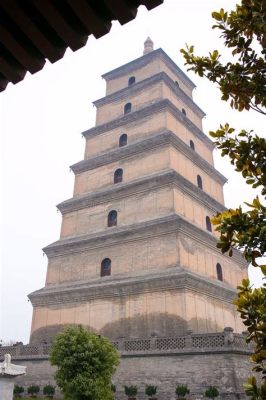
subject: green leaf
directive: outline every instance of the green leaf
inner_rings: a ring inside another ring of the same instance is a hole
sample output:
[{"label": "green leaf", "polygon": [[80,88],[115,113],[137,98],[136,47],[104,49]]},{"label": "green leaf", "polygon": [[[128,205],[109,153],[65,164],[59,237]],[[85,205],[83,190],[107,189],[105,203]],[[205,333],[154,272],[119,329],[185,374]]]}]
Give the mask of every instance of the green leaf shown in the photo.
[{"label": "green leaf", "polygon": [[263,274],[264,274],[265,277],[266,275],[266,265],[259,265],[260,269],[261,269]]},{"label": "green leaf", "polygon": [[222,20],[222,15],[221,17],[220,13],[216,12],[212,12],[212,17],[217,20],[220,21]]},{"label": "green leaf", "polygon": [[248,184],[253,184],[255,181],[253,178],[251,179],[247,179],[246,182]]}]

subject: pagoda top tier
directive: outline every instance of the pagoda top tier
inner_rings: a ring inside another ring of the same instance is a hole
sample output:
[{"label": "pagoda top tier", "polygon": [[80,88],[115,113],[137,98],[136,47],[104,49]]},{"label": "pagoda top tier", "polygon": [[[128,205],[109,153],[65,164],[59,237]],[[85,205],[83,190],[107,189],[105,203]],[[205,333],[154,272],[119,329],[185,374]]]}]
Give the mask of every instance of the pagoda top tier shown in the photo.
[{"label": "pagoda top tier", "polygon": [[188,77],[176,64],[161,48],[153,50],[153,43],[150,38],[147,38],[144,44],[144,49],[143,56],[140,57],[108,72],[102,75],[102,76],[106,81],[110,81],[132,73],[137,70],[143,68],[147,65],[157,60],[162,61],[167,67],[176,77],[176,79],[180,81],[191,91],[197,86],[191,81]]}]

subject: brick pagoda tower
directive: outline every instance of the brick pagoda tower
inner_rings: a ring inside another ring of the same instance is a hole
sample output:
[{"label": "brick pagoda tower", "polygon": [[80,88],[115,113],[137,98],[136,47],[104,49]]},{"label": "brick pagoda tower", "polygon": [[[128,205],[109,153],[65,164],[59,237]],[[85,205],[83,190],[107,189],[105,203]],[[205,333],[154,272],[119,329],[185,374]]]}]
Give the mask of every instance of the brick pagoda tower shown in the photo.
[{"label": "brick pagoda tower", "polygon": [[[185,348],[188,336],[193,348],[222,346],[233,342],[232,328],[237,334],[244,330],[232,301],[236,294],[236,287],[247,274],[247,266],[240,253],[234,252],[233,257],[223,256],[216,247],[217,239],[209,218],[215,213],[224,210],[223,185],[226,181],[225,177],[213,167],[213,144],[202,131],[202,119],[205,114],[194,102],[192,96],[194,84],[167,55],[162,49],[153,50],[153,42],[149,38],[145,41],[143,56],[103,75],[106,82],[106,96],[94,102],[97,109],[96,126],[83,132],[86,142],[85,158],[71,167],[75,175],[74,197],[57,205],[62,214],[62,226],[60,240],[44,248],[49,261],[45,287],[29,295],[34,308],[31,335],[31,345],[46,343],[66,324],[80,324],[110,338],[119,349],[127,340],[126,351],[146,351],[154,346],[159,350],[170,349],[175,337],[185,338],[176,342],[179,349]],[[157,379],[157,371],[150,374]],[[209,374],[213,373],[214,367],[210,367]],[[130,378],[124,376],[121,383]],[[210,383],[207,372],[206,382]],[[216,367],[217,356],[213,362]]]}]

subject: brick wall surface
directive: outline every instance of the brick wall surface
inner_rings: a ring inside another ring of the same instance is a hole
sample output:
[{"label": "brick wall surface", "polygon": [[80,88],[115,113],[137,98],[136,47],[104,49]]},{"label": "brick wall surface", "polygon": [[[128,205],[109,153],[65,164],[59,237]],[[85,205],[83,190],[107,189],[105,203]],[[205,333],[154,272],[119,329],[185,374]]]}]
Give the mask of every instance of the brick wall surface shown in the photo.
[{"label": "brick wall surface", "polygon": [[[126,385],[137,385],[139,392],[137,396],[137,400],[143,400],[148,398],[144,393],[146,384],[153,384],[157,386],[158,393],[157,400],[173,400],[176,398],[175,393],[175,388],[176,384],[187,384],[191,392],[187,399],[191,400],[204,399],[203,392],[209,385],[213,385],[217,387],[220,393],[219,399],[229,400],[246,399],[242,386],[250,372],[251,368],[247,355],[235,354],[203,354],[193,355],[176,355],[172,354],[161,356],[133,356],[123,357],[113,380],[117,387],[116,400],[126,400],[123,387]],[[16,364],[27,365],[27,375],[24,377],[17,378],[16,383],[25,387],[34,384],[39,384],[41,387],[48,383],[53,383],[53,374],[55,369],[51,367],[48,360],[33,359],[16,361]]]}]

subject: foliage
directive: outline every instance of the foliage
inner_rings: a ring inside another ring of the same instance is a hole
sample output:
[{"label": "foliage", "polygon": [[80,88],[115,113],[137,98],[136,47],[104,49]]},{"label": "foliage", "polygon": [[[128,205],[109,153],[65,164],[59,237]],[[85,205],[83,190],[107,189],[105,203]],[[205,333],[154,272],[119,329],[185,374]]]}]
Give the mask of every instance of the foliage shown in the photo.
[{"label": "foliage", "polygon": [[215,139],[214,143],[218,149],[222,150],[221,152],[222,156],[229,156],[232,165],[234,165],[236,171],[241,173],[247,184],[252,185],[253,188],[261,187],[262,195],[266,195],[266,167],[265,163],[266,151],[266,142],[264,138],[261,138],[251,132],[243,130],[236,136],[234,133],[236,129],[230,128],[228,124],[225,124],[225,126],[221,126],[216,132],[210,132],[210,135]]},{"label": "foliage", "polygon": [[55,377],[57,384],[62,391],[66,400],[109,400],[113,399],[113,393],[111,389],[111,379],[119,362],[119,357],[117,352],[109,340],[94,333],[89,332],[81,326],[69,326],[61,333],[57,335],[53,344],[50,358],[51,364],[58,367]]},{"label": "foliage", "polygon": [[[221,234],[218,245],[223,253],[228,251],[231,256],[234,248],[243,249],[243,254],[247,261],[252,263],[253,266],[258,266],[255,258],[262,257],[266,251],[266,208],[261,202],[257,196],[251,204],[244,203],[251,209],[244,213],[241,206],[235,210],[229,210],[217,215],[212,219],[212,224],[217,225],[217,229]],[[210,132],[210,134],[215,140],[215,144],[217,148],[222,150],[222,156],[228,155],[236,170],[246,179],[246,183],[254,188],[261,187],[261,194],[266,195],[266,140],[243,130],[236,136],[232,137],[234,129],[225,124],[225,126],[220,125],[220,129],[215,132]],[[266,266],[259,266],[264,270]]]},{"label": "foliage", "polygon": [[44,386],[43,389],[43,394],[49,398],[52,399],[55,393],[55,387],[49,384],[48,384]]},{"label": "foliage", "polygon": [[[230,102],[231,107],[239,111],[252,109],[266,116],[266,2],[259,0],[243,0],[230,12],[226,12],[222,9],[218,12],[211,13],[216,22],[213,28],[220,30],[225,46],[232,50],[232,59],[225,64],[221,63],[221,56],[217,50],[210,53],[208,57],[201,57],[194,54],[194,46],[189,46],[181,50],[189,68],[200,76],[205,76],[211,81],[217,83],[222,94],[222,99]],[[246,260],[256,267],[260,267],[265,279],[266,271],[266,266],[258,264],[258,258],[266,256],[266,207],[257,196],[251,204],[245,203],[248,209],[245,213],[240,206],[234,210],[230,209],[215,216],[212,221],[220,235],[218,246],[223,253],[227,252],[231,257],[235,248],[241,250]],[[255,188],[260,188],[262,199],[266,194],[266,140],[250,131],[242,130],[237,134],[229,124],[224,124],[216,131],[210,133],[217,148],[221,150],[222,156],[228,156],[236,171],[241,173],[247,184]],[[259,289],[252,289],[248,280],[244,280],[239,288],[238,297],[235,302],[248,332],[247,341],[255,343],[255,349],[251,359],[256,363],[254,370],[260,373],[262,378],[260,387],[254,377],[250,378],[245,388],[247,394],[254,400],[266,399],[266,285]]]},{"label": "foliage", "polygon": [[237,5],[235,10],[229,13],[221,9],[220,12],[213,12],[212,15],[216,22],[213,28],[218,28],[222,33],[224,40],[225,46],[232,49],[232,55],[237,56],[238,61],[234,63],[230,61],[225,64],[220,63],[221,56],[217,50],[210,53],[208,57],[200,57],[195,55],[193,46],[187,46],[187,50],[182,49],[181,51],[184,55],[187,64],[191,66],[189,69],[201,76],[207,77],[210,81],[218,83],[222,94],[222,99],[226,101],[230,99],[230,105],[239,111],[253,109],[263,114],[266,114],[262,107],[266,107],[266,63],[265,58],[266,50],[266,9],[265,2],[258,0],[242,0],[241,5]]},{"label": "foliage", "polygon": [[111,385],[111,389],[113,393],[116,393],[116,385],[112,384]]},{"label": "foliage", "polygon": [[219,396],[219,392],[217,388],[213,386],[209,386],[207,390],[205,392],[205,396],[208,398],[212,398],[212,399]]},{"label": "foliage", "polygon": [[190,393],[190,391],[187,386],[188,385],[177,385],[176,388],[175,392],[179,399],[180,398],[181,398],[185,396],[185,395]]},{"label": "foliage", "polygon": [[15,384],[13,391],[13,392],[15,399],[18,398],[20,398],[22,394],[23,392],[24,394],[24,388],[22,386],[16,385]]},{"label": "foliage", "polygon": [[124,386],[124,390],[126,395],[129,396],[136,396],[138,391],[137,386],[131,385],[129,386]]},{"label": "foliage", "polygon": [[255,350],[250,359],[256,364],[253,370],[259,373],[261,373],[264,379],[260,387],[257,386],[257,381],[255,377],[250,377],[247,384],[244,385],[246,393],[251,396],[253,400],[266,399],[266,385],[265,381],[266,369],[266,345],[265,341],[266,335],[266,286],[252,290],[248,278],[242,281],[242,285],[238,287],[238,297],[235,302],[245,325],[247,326],[248,335],[246,341],[255,343]]},{"label": "foliage", "polygon": [[257,400],[265,399],[266,397],[266,391],[265,384],[260,386],[258,386],[256,378],[253,376],[248,378],[248,383],[244,385],[246,394],[249,396],[252,396],[252,399]]},{"label": "foliage", "polygon": [[37,385],[32,385],[27,388],[27,393],[31,395],[31,397],[32,397],[36,398],[38,393],[39,393],[40,389],[41,388]]},{"label": "foliage", "polygon": [[151,396],[155,395],[157,392],[157,386],[151,385],[146,385],[145,389],[145,393],[146,395]]}]

